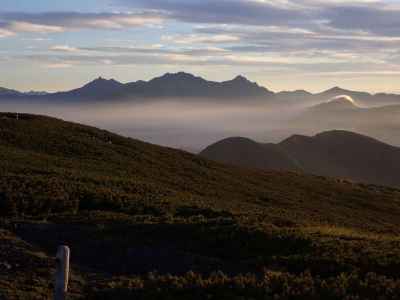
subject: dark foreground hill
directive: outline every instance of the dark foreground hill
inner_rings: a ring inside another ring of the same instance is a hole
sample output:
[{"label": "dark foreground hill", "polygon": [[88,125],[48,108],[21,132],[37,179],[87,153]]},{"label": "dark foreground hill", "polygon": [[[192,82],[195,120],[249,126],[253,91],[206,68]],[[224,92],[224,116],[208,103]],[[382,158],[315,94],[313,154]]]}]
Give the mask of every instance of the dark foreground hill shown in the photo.
[{"label": "dark foreground hill", "polygon": [[249,170],[223,165],[180,151],[161,147],[122,137],[103,130],[46,117],[20,114],[17,121],[15,114],[0,114],[0,299],[52,299],[53,256],[57,245],[68,244],[72,251],[72,273],[70,299],[347,299],[396,299],[400,293],[400,242],[397,237],[400,231],[400,190],[296,173]]},{"label": "dark foreground hill", "polygon": [[201,156],[214,160],[241,166],[263,169],[289,170],[300,171],[304,173],[349,179],[353,181],[395,186],[400,186],[400,148],[392,146],[366,136],[346,131],[337,130],[322,133],[312,137],[295,135],[277,144],[263,144],[241,138],[232,138],[221,141],[208,147],[201,152]]},{"label": "dark foreground hill", "polygon": [[211,160],[218,161],[229,164],[241,166],[249,168],[254,168],[268,170],[301,170],[297,165],[296,161],[292,160],[290,156],[282,149],[278,146],[274,144],[261,144],[247,138],[239,137],[234,137],[232,138],[228,138],[211,145],[199,154]]}]

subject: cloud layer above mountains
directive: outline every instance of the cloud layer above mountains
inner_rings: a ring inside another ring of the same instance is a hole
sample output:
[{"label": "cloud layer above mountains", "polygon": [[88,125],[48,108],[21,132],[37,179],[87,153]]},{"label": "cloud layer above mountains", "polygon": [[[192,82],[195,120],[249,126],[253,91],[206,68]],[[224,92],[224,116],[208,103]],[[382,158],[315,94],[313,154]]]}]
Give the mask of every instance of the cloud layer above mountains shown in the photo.
[{"label": "cloud layer above mountains", "polygon": [[[74,68],[90,67],[92,73],[120,74],[120,79],[124,79],[127,73],[111,66],[138,66],[148,64],[156,66],[148,78],[169,69],[173,70],[184,69],[210,77],[206,66],[216,66],[212,73],[220,79],[232,77],[233,73],[243,73],[263,84],[271,82],[270,77],[290,88],[290,83],[303,82],[320,78],[321,89],[325,81],[338,79],[353,85],[362,80],[373,90],[394,90],[394,84],[384,83],[400,76],[400,6],[397,1],[381,0],[295,0],[138,0],[104,0],[108,6],[107,11],[81,9],[77,3],[74,11],[59,11],[48,1],[48,11],[33,11],[20,6],[0,12],[0,40],[9,40],[9,46],[0,52],[1,60],[16,65],[29,61],[33,68]],[[88,77],[89,69],[85,68],[80,78]],[[19,40],[32,41],[30,45]],[[23,49],[15,49],[22,44]]]}]

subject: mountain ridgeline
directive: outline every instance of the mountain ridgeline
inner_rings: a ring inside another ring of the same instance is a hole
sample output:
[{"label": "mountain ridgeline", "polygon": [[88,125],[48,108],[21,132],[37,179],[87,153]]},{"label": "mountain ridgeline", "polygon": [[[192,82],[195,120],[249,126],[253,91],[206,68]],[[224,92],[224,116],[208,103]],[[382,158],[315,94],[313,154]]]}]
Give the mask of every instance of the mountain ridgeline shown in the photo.
[{"label": "mountain ridgeline", "polygon": [[400,186],[400,179],[398,175],[400,171],[400,148],[392,146],[366,136],[346,131],[335,130],[318,134],[312,137],[297,135],[292,136],[278,144],[263,144],[242,138],[229,138],[211,145],[202,151],[200,155],[209,159],[240,166],[270,170],[287,170],[300,171],[304,173],[343,178],[355,181],[393,186]]},{"label": "mountain ridgeline", "polygon": [[339,129],[356,132],[372,137],[389,144],[400,146],[399,123],[400,105],[385,105],[378,107],[364,107],[361,102],[348,95],[342,95],[331,98],[329,101],[324,101],[315,105],[308,107],[294,117],[290,122],[295,125],[298,133],[316,133],[316,124],[318,124],[318,131],[329,131],[335,129]]},{"label": "mountain ridgeline", "polygon": [[87,101],[102,100],[125,99],[168,98],[180,97],[207,98],[241,99],[245,98],[256,99],[261,99],[270,97],[274,94],[267,89],[253,82],[251,82],[242,76],[238,76],[231,80],[222,82],[209,81],[185,72],[180,72],[174,74],[168,73],[148,81],[141,80],[124,84],[112,79],[107,80],[101,77],[79,88],[70,91],[51,93],[44,95],[30,95],[9,90],[3,93],[0,90],[0,97],[6,98],[14,95],[17,98],[23,98],[32,97],[40,99],[59,101],[63,100],[76,101]]},{"label": "mountain ridgeline", "polygon": [[194,98],[230,101],[243,100],[257,100],[270,101],[278,103],[294,103],[313,104],[322,102],[341,95],[348,95],[361,104],[368,106],[380,106],[400,103],[400,95],[380,93],[376,94],[348,90],[336,87],[320,93],[313,94],[303,90],[285,91],[276,93],[251,81],[240,75],[231,80],[220,82],[210,81],[186,72],[167,73],[159,77],[154,78],[148,81],[139,80],[134,82],[122,83],[112,79],[105,79],[100,77],[79,88],[68,91],[51,93],[41,92],[20,92],[12,89],[0,88],[0,99],[45,100],[51,101],[86,102],[121,100],[144,100],[168,98],[180,99],[185,101],[189,98]]}]

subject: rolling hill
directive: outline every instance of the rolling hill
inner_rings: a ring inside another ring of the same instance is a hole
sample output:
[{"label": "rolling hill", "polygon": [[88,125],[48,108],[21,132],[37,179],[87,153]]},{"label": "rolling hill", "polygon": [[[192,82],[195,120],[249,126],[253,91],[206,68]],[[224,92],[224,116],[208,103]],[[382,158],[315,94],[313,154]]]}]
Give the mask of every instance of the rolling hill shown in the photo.
[{"label": "rolling hill", "polygon": [[252,168],[271,170],[300,170],[297,165],[285,151],[279,145],[271,144],[260,144],[250,139],[239,137],[234,138],[228,138],[211,145],[202,151],[200,155],[205,157],[211,160],[218,161],[229,164]]},{"label": "rolling hill", "polygon": [[[400,186],[400,180],[397,175],[400,171],[400,148],[394,147],[363,135],[345,131],[336,130],[322,133],[311,137],[297,135],[290,137],[278,144],[262,144],[243,139],[228,139],[207,147],[200,155],[207,158],[236,165],[264,169],[291,170],[300,170],[305,173],[349,179],[355,181],[393,186]],[[333,106],[335,110],[347,107],[349,103],[339,102],[327,104]],[[266,160],[271,160],[267,164]]]},{"label": "rolling hill", "polygon": [[[181,151],[162,147],[127,138],[99,129],[43,116],[23,114],[0,113],[0,299],[51,299],[54,252],[58,244],[68,244],[72,251],[72,276],[69,299],[268,299],[272,297],[284,299],[342,299],[347,296],[371,299],[384,295],[388,299],[395,299],[400,292],[399,264],[400,190],[396,189],[292,172],[253,170],[221,164]],[[325,135],[318,138],[325,142]]]}]

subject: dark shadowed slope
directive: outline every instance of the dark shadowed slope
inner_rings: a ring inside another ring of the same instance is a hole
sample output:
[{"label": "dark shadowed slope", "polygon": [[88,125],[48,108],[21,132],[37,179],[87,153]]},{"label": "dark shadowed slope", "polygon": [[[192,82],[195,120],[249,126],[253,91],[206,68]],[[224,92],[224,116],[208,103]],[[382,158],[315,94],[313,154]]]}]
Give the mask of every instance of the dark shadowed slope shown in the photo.
[{"label": "dark shadowed slope", "polygon": [[348,178],[357,181],[400,186],[400,178],[398,175],[400,171],[400,148],[394,147],[365,136],[345,131],[331,131],[319,134],[311,138],[299,136],[292,137],[284,141],[280,144],[303,168],[307,173],[321,174],[322,175]]},{"label": "dark shadowed slope", "polygon": [[[319,212],[318,220],[341,208],[341,203],[357,189],[367,198],[376,197],[367,189],[322,178],[291,173],[254,171],[222,165],[182,151],[161,147],[116,135],[103,130],[41,116],[21,115],[17,121],[14,114],[0,114],[0,163],[2,179],[0,189],[10,194],[19,191],[16,195],[24,195],[17,207],[26,213],[40,213],[43,207],[51,206],[51,210],[73,210],[99,206],[113,208],[123,211],[129,211],[144,203],[158,203],[163,207],[173,207],[183,205],[192,205],[203,206],[243,213],[256,209],[261,214],[269,215],[270,221],[278,217],[297,222],[313,222],[309,208]],[[351,146],[360,151],[369,151],[364,156],[383,146],[382,159],[388,159],[387,151],[398,151],[371,139],[374,149],[366,150],[369,140],[355,135],[351,140],[356,139]],[[348,149],[339,147],[342,133],[330,133],[313,138],[322,149]],[[292,150],[310,145],[302,141],[298,145],[291,140],[286,140],[281,146]],[[343,219],[340,215],[328,219],[362,225],[358,219]],[[329,195],[324,195],[326,190],[343,195],[334,202],[324,200],[331,199]],[[53,193],[54,202],[41,202],[43,198]],[[293,212],[303,197],[305,201],[293,216]],[[274,157],[287,157],[279,151]],[[32,197],[32,202],[23,200]],[[332,205],[335,209],[325,209]],[[339,135],[339,142],[334,138]],[[334,137],[329,139],[326,135]]]},{"label": "dark shadowed slope", "polygon": [[390,300],[400,293],[399,263],[400,193],[398,189],[362,184],[290,172],[259,171],[225,165],[184,152],[129,139],[95,128],[41,116],[8,114],[0,113],[0,299],[52,299],[52,284],[55,248],[62,243],[72,248],[72,275],[69,299],[222,299],[270,299],[279,297],[283,299],[343,299],[350,294],[355,299],[378,299],[384,290]]},{"label": "dark shadowed slope", "polygon": [[296,164],[286,152],[279,145],[271,144],[261,144],[246,138],[238,137],[233,138],[229,138],[218,142],[208,147],[201,152],[201,155],[209,159],[235,165],[253,168],[272,170],[297,170],[298,168]]},{"label": "dark shadowed slope", "polygon": [[[267,169],[274,169],[295,170],[300,168],[302,172],[349,179],[356,181],[396,186],[400,186],[400,148],[394,147],[363,135],[345,131],[329,131],[311,137],[296,135],[291,137],[276,145],[271,145],[267,148],[262,144],[254,142],[250,143],[244,139],[225,140],[215,144],[204,150],[201,155],[208,158],[237,165]],[[276,159],[273,163],[265,164],[265,157]],[[276,155],[276,149],[286,155],[280,157]],[[288,161],[293,162],[292,165],[288,165]],[[245,153],[242,149],[246,149]]]}]

